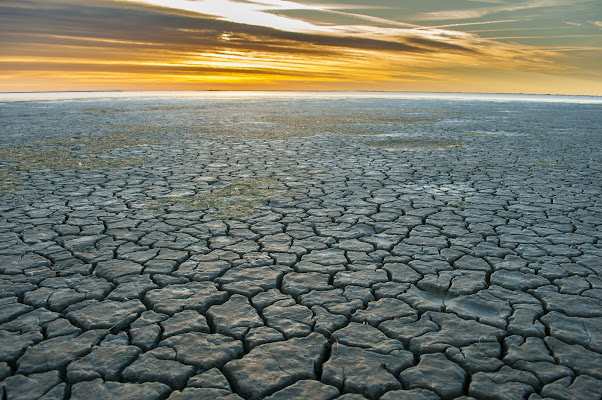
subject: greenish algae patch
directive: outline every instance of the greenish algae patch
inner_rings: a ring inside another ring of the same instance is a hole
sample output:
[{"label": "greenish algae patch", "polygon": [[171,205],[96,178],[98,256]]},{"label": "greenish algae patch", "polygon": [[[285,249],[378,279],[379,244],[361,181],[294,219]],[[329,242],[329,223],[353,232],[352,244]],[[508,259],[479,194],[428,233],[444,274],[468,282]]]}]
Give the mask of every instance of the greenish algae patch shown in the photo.
[{"label": "greenish algae patch", "polygon": [[101,168],[122,168],[128,166],[142,164],[145,160],[138,158],[114,158],[94,157],[66,148],[60,148],[42,149],[22,148],[0,149],[0,160],[14,164],[15,169],[28,171],[49,169],[54,170],[100,169]]},{"label": "greenish algae patch", "polygon": [[248,216],[259,207],[261,203],[286,192],[288,190],[276,189],[272,186],[281,185],[279,181],[273,179],[261,178],[257,179],[247,179],[230,183],[228,186],[215,189],[208,193],[197,194],[192,196],[176,197],[165,197],[160,199],[158,203],[146,205],[144,208],[156,211],[161,211],[171,205],[180,205],[190,210],[207,210],[211,216],[220,219],[240,219]]},{"label": "greenish algae patch", "polygon": [[538,162],[534,163],[534,166],[548,168],[556,167],[557,165],[557,164],[546,162]]},{"label": "greenish algae patch", "polygon": [[391,139],[389,140],[381,140],[364,142],[366,146],[382,149],[392,149],[415,150],[440,150],[456,148],[465,146],[465,142],[446,140],[422,139]]},{"label": "greenish algae patch", "polygon": [[89,153],[103,153],[107,151],[120,148],[139,147],[160,143],[162,141],[139,135],[127,134],[113,134],[97,137],[75,138],[65,138],[55,139],[33,142],[27,145],[27,147],[54,147],[70,149],[81,151],[85,151]]},{"label": "greenish algae patch", "polygon": [[138,135],[126,134],[114,134],[100,137],[56,139],[33,142],[23,147],[0,149],[0,161],[8,165],[0,168],[0,197],[13,192],[20,183],[18,175],[19,171],[53,170],[57,171],[64,170],[97,169],[118,169],[142,164],[146,161],[142,158],[128,158],[107,156],[109,151],[120,148],[145,146],[157,143],[160,141]]},{"label": "greenish algae patch", "polygon": [[275,114],[266,116],[265,120],[276,124],[299,129],[313,129],[317,127],[322,129],[326,128],[334,130],[340,130],[344,132],[348,129],[354,128],[359,129],[372,126],[383,128],[394,126],[419,125],[432,124],[438,122],[437,119],[416,115],[396,115],[376,114],[360,111],[356,111],[352,114],[333,112],[326,112],[323,114],[296,114],[292,113],[287,115]]},{"label": "greenish algae patch", "polygon": [[13,168],[5,167],[0,167],[0,197],[14,192],[15,188],[20,184],[19,174]]},{"label": "greenish algae patch", "polygon": [[369,136],[386,134],[401,127],[438,123],[437,119],[412,116],[373,115],[369,113],[359,111],[352,114],[341,114],[325,111],[325,114],[298,114],[293,112],[286,115],[268,113],[255,120],[256,125],[241,128],[237,125],[227,121],[221,124],[206,125],[188,133],[212,137],[230,137],[248,139],[262,139],[266,140],[275,139],[309,137],[322,134],[349,135],[354,136]]},{"label": "greenish algae patch", "polygon": [[460,134],[464,136],[490,136],[490,134],[482,132],[461,132]]}]

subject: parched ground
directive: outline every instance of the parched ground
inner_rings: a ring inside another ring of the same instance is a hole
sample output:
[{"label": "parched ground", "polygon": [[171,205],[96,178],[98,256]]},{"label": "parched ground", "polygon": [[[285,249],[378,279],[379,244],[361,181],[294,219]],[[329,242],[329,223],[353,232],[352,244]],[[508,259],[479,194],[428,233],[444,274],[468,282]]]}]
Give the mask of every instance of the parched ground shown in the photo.
[{"label": "parched ground", "polygon": [[124,99],[0,104],[0,398],[7,399],[383,399],[600,399],[602,388],[602,110],[600,105],[586,104],[467,102],[377,99]]}]

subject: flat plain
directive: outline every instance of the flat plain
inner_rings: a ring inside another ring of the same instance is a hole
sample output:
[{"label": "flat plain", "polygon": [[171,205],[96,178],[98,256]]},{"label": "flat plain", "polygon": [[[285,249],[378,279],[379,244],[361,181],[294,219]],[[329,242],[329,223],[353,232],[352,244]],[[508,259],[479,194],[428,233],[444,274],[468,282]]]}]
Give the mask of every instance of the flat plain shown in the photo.
[{"label": "flat plain", "polygon": [[601,399],[602,377],[602,105],[555,102],[369,98],[289,98],[276,96],[259,98],[136,98],[0,102],[0,397],[4,399],[361,399]]}]

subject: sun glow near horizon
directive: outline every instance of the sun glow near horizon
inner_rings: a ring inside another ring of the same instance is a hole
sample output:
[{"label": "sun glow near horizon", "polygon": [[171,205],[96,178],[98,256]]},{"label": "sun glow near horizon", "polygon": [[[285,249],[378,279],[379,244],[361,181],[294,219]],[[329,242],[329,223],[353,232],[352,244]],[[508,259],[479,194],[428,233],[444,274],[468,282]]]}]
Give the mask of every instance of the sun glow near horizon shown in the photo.
[{"label": "sun glow near horizon", "polygon": [[[554,93],[602,95],[602,75],[597,67],[602,59],[602,28],[595,13],[577,14],[560,29],[534,25],[543,24],[557,12],[565,12],[569,1],[557,0],[547,7],[536,1],[509,0],[475,6],[473,1],[463,0],[441,3],[463,6],[462,10],[438,11],[428,10],[419,1],[409,0],[403,9],[391,0],[379,0],[364,4],[347,5],[345,1],[213,0],[100,0],[92,6],[80,0],[21,0],[0,5],[0,31],[4,38],[0,45],[0,91],[80,90],[109,89],[139,90],[359,90]],[[596,10],[594,1],[579,0],[580,7]]]}]

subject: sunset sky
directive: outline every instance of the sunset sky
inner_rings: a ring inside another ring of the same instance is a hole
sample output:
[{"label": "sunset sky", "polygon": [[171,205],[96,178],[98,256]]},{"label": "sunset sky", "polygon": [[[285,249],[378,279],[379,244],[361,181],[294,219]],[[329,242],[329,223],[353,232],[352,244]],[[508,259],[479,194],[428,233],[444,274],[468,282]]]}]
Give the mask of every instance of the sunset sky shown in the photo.
[{"label": "sunset sky", "polygon": [[602,0],[224,0],[0,0],[0,91],[121,90],[345,90],[587,94],[602,95]]}]

